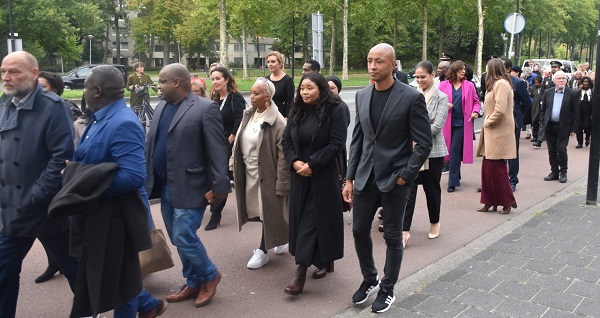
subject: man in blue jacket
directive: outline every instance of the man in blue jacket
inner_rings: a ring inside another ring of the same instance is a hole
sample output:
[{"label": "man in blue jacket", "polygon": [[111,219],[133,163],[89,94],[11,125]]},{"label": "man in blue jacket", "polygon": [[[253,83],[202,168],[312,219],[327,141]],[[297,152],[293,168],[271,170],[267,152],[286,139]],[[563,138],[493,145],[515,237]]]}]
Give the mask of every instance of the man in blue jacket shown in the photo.
[{"label": "man in blue jacket", "polygon": [[[514,104],[514,110],[513,112],[515,124],[515,130],[517,153],[517,158],[508,160],[509,174],[509,179],[511,184],[511,188],[513,192],[516,190],[516,186],[519,181],[518,177],[519,167],[519,144],[521,128],[523,124],[523,119],[524,113],[531,110],[532,101],[527,89],[527,85],[525,81],[517,77],[510,75],[513,86],[514,98],[513,96]],[[508,74],[509,74],[512,67],[512,62],[507,58],[502,58],[502,60]]]},{"label": "man in blue jacket", "polygon": [[61,188],[61,171],[65,166],[65,161],[71,159],[73,151],[72,113],[57,95],[43,90],[37,80],[39,72],[37,59],[29,53],[21,51],[6,55],[0,68],[5,95],[0,96],[0,317],[6,318],[15,317],[19,288],[20,274],[23,260],[37,237],[68,280],[73,291],[77,269],[76,260],[68,256],[69,238],[69,225],[67,219],[50,219],[47,214],[48,206],[55,195]]}]

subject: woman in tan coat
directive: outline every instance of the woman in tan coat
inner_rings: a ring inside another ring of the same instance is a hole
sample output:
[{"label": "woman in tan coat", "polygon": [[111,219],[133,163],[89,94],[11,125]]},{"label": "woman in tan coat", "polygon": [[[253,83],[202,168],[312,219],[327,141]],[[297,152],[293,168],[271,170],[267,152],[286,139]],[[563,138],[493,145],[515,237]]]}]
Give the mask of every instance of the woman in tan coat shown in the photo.
[{"label": "woman in tan coat", "polygon": [[275,92],[275,88],[272,82],[262,77],[257,79],[251,90],[251,103],[252,107],[244,111],[242,120],[233,145],[232,158],[239,229],[248,221],[258,221],[263,223],[262,239],[259,247],[248,262],[247,267],[253,269],[258,269],[268,262],[267,250],[274,248],[277,255],[282,253],[288,241],[288,197],[290,189],[290,171],[284,157],[281,141],[286,122],[272,99]]},{"label": "woman in tan coat", "polygon": [[506,160],[516,158],[516,143],[514,131],[515,124],[513,114],[513,92],[511,80],[506,72],[501,60],[496,58],[489,61],[487,66],[484,120],[480,136],[477,152],[477,157],[483,157],[482,170],[482,181],[481,202],[485,205],[476,211],[487,212],[491,208],[496,212],[498,204],[504,207],[499,213],[504,214],[510,213],[511,209],[517,206],[509,181]]}]

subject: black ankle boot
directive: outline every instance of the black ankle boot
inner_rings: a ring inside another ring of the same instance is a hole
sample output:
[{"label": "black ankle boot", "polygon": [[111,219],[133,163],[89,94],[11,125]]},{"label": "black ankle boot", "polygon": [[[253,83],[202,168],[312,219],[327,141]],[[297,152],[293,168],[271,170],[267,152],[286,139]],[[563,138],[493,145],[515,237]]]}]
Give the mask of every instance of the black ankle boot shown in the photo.
[{"label": "black ankle boot", "polygon": [[214,211],[211,213],[211,217],[209,221],[206,225],[204,229],[206,230],[204,231],[208,231],[216,229],[220,224],[221,216],[221,211]]},{"label": "black ankle boot", "polygon": [[56,273],[60,271],[57,265],[55,264],[49,264],[45,272],[35,279],[35,283],[42,283],[47,281],[53,278]]}]

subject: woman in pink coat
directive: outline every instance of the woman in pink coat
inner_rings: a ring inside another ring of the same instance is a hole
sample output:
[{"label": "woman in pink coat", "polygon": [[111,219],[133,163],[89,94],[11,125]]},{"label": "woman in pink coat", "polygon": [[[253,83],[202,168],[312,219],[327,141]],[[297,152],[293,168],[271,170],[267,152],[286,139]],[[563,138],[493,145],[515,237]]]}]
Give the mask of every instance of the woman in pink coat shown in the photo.
[{"label": "woman in pink coat", "polygon": [[443,132],[446,144],[449,154],[444,160],[449,162],[449,171],[448,192],[454,192],[456,187],[460,185],[460,181],[461,177],[460,172],[461,162],[468,164],[473,163],[474,154],[473,145],[473,125],[474,119],[479,118],[480,104],[474,84],[466,79],[466,64],[458,59],[450,67],[446,76],[446,80],[440,83],[439,89],[448,96],[449,108],[447,118],[443,128]]}]

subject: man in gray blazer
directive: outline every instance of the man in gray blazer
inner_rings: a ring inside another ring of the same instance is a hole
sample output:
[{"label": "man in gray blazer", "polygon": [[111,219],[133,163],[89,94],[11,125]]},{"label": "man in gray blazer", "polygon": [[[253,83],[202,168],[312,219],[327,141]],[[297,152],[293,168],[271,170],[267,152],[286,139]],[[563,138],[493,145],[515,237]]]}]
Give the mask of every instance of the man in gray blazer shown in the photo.
[{"label": "man in gray blazer", "polygon": [[562,71],[557,71],[554,75],[553,79],[555,86],[548,89],[544,92],[541,103],[541,116],[545,129],[545,136],[547,141],[549,160],[551,167],[551,173],[543,179],[547,181],[558,180],[562,183],[567,183],[567,165],[568,161],[567,148],[569,137],[575,135],[578,127],[579,107],[578,95],[576,91],[566,87],[567,79],[566,74]]},{"label": "man in gray blazer", "polygon": [[151,198],[160,197],[162,215],[171,242],[177,247],[183,267],[183,274],[187,281],[183,288],[177,293],[166,297],[167,302],[178,302],[194,298],[196,307],[203,306],[211,300],[221,279],[221,274],[209,258],[203,245],[196,233],[200,226],[206,205],[222,202],[231,190],[228,175],[228,166],[227,149],[220,112],[216,102],[197,96],[191,92],[191,79],[187,68],[183,64],[175,63],[166,66],[161,70],[158,81],[161,86],[163,100],[157,105],[154,119],[151,123],[146,143],[147,175],[146,188]]},{"label": "man in gray blazer", "polygon": [[[387,311],[395,300],[393,289],[398,279],[403,254],[402,239],[402,220],[410,188],[432,148],[432,135],[425,100],[421,93],[394,79],[392,75],[396,67],[394,48],[387,44],[378,44],[371,49],[368,55],[368,72],[374,83],[356,93],[356,121],[351,142],[346,184],[343,190],[344,200],[354,204],[353,221],[353,233],[355,246],[364,280],[351,300],[358,305],[366,302],[370,295],[379,291],[376,299],[372,305],[372,311],[379,313]],[[381,202],[385,212],[383,218],[385,224],[384,233],[387,248],[383,280],[379,281],[372,252],[371,227],[376,210]]]}]

